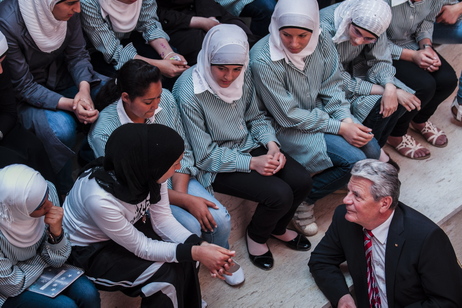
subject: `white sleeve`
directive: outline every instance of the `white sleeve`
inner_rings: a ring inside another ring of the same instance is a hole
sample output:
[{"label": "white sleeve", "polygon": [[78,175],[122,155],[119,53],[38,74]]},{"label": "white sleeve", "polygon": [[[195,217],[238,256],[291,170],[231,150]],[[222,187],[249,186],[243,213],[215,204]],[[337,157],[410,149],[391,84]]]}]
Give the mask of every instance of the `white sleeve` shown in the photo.
[{"label": "white sleeve", "polygon": [[[126,218],[127,212],[121,203],[110,194],[100,195],[95,194],[90,196],[85,201],[88,211],[98,228],[112,240],[125,248],[140,258],[152,261],[173,262],[177,262],[176,253],[177,243],[165,242],[151,239],[147,237],[141,232],[136,229],[130,221]],[[175,222],[179,224],[173,217],[170,212],[171,219],[167,214],[164,218],[151,219],[154,225],[159,219],[163,224],[162,230],[168,228],[174,230],[172,239],[177,239],[181,243],[189,237],[190,233],[180,225],[180,230],[176,230]],[[161,190],[162,196],[162,200],[157,204],[150,206],[151,210],[151,216],[158,216],[152,211],[160,203],[168,205],[167,188],[166,184],[164,183]],[[159,234],[162,238],[166,235]],[[163,223],[163,219],[169,220]],[[164,232],[170,235],[171,232]]]},{"label": "white sleeve", "polygon": [[158,235],[164,240],[170,242],[183,243],[192,233],[179,223],[173,215],[170,206],[168,195],[168,191],[167,182],[163,182],[161,188],[161,200],[155,204],[151,204],[150,209],[150,216],[152,225],[155,232]]}]

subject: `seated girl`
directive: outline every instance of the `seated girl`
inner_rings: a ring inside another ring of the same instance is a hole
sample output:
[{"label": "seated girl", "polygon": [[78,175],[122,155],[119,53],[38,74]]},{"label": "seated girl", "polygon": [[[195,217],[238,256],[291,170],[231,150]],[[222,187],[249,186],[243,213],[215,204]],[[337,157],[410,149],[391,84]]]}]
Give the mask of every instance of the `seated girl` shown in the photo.
[{"label": "seated girl", "polygon": [[213,27],[206,35],[196,65],[187,70],[175,83],[173,93],[179,105],[188,138],[191,145],[199,172],[197,178],[208,189],[258,202],[257,207],[245,234],[249,256],[254,265],[265,270],[272,269],[274,261],[272,254],[267,245],[267,240],[272,236],[286,243],[288,247],[297,250],[308,250],[311,244],[304,236],[286,228],[295,210],[311,189],[311,179],[307,171],[290,157],[281,152],[273,128],[263,112],[259,108],[248,66],[248,44],[245,32],[237,26],[224,24]]},{"label": "seated girl", "polygon": [[96,308],[100,307],[99,293],[91,282],[83,275],[54,298],[30,291],[27,288],[38,279],[46,267],[61,267],[71,254],[71,246],[66,233],[62,228],[63,210],[59,205],[58,197],[54,186],[48,182],[35,170],[25,165],[13,164],[0,170],[0,299],[0,306],[5,307],[58,308],[67,307]]},{"label": "seated girl", "polygon": [[221,23],[228,24],[235,24],[242,28],[248,35],[248,39],[251,44],[255,43],[257,39],[252,33],[244,21],[228,12],[219,4],[212,0],[156,0],[159,7],[158,10],[159,19],[164,29],[171,39],[172,43],[185,57],[190,65],[196,64],[198,54],[201,48],[203,40],[207,32],[213,27]]},{"label": "seated girl", "polygon": [[6,0],[0,3],[0,29],[6,37],[9,45],[5,65],[9,67],[12,83],[19,101],[19,117],[25,128],[35,133],[43,143],[55,171],[58,175],[58,190],[61,195],[66,193],[72,185],[72,164],[71,160],[74,156],[73,148],[76,143],[77,121],[86,124],[94,122],[98,116],[98,111],[94,108],[91,95],[96,93],[99,85],[104,77],[95,73],[91,65],[89,56],[86,50],[79,18],[80,2],[73,0]]},{"label": "seated girl", "polygon": [[320,30],[318,5],[316,0],[279,0],[274,11],[270,28],[270,35],[262,39],[251,50],[251,64],[255,87],[260,98],[274,119],[273,123],[282,149],[292,156],[311,173],[317,173],[313,177],[313,188],[307,199],[298,209],[293,221],[295,227],[306,235],[313,235],[318,231],[313,212],[313,206],[316,201],[346,185],[350,176],[350,170],[356,162],[367,157],[379,158],[380,150],[371,129],[358,123],[357,119],[351,114],[350,105],[345,98],[342,79],[339,69],[338,54],[329,34]]},{"label": "seated girl", "polygon": [[201,307],[200,285],[198,281],[196,261],[200,262],[210,271],[212,276],[223,279],[233,264],[232,258],[235,253],[217,245],[207,243],[188,231],[173,217],[169,204],[166,181],[180,168],[184,149],[184,141],[174,130],[164,125],[154,124],[149,125],[128,123],[117,128],[110,136],[105,148],[105,156],[98,159],[84,171],[76,181],[64,203],[66,214],[64,218],[64,227],[69,233],[73,248],[69,261],[77,266],[82,267],[100,290],[111,291],[122,291],[129,296],[142,296],[141,307]]},{"label": "seated girl", "polygon": [[[400,116],[405,112],[420,108],[420,100],[413,94],[414,92],[394,77],[395,73],[385,32],[391,22],[391,8],[382,0],[352,0],[333,5],[320,11],[321,27],[331,36],[339,55],[341,72],[344,82],[344,89],[351,106],[352,114],[364,125],[371,128],[374,135],[381,147],[385,145],[388,137]],[[388,161],[389,157],[383,152],[383,161]]]},{"label": "seated girl", "polygon": [[[194,164],[194,158],[188,142],[184,137],[184,129],[176,103],[172,95],[168,90],[162,89],[161,77],[159,69],[141,60],[130,60],[122,66],[117,76],[117,85],[114,78],[104,85],[96,99],[96,105],[109,105],[101,111],[98,119],[91,128],[88,137],[89,143],[94,152],[96,157],[104,156],[104,151],[108,138],[117,127],[127,123],[159,123],[170,127],[180,134],[185,140],[185,151],[180,167],[169,181],[169,198],[173,215],[183,226],[191,232],[203,237],[207,241],[229,249],[228,240],[231,228],[230,216],[224,206],[208,192],[194,177],[198,172]],[[231,276],[225,275],[226,282],[233,285],[243,282],[244,277],[241,269],[232,269],[240,271]]]},{"label": "seated girl", "polygon": [[182,55],[175,52],[169,44],[169,37],[163,30],[157,16],[157,4],[155,0],[81,0],[82,10],[81,14],[82,26],[91,44],[97,50],[92,53],[92,62],[98,71],[108,76],[114,77],[117,71],[130,59],[140,59],[158,67],[164,76],[171,78],[178,77],[187,67],[187,63]]},{"label": "seated girl", "polygon": [[412,159],[425,159],[430,157],[430,151],[407,133],[409,127],[421,134],[426,141],[436,147],[445,147],[448,142],[446,134],[428,120],[435,112],[438,107],[453,91],[457,84],[457,77],[451,65],[432,48],[432,36],[435,19],[441,9],[443,1],[422,1],[418,0],[398,1],[385,0],[391,6],[392,14],[392,20],[387,31],[387,35],[394,65],[396,69],[396,77],[408,86],[416,91],[416,95],[421,101],[421,108],[404,114],[398,121],[387,142],[402,155]]}]

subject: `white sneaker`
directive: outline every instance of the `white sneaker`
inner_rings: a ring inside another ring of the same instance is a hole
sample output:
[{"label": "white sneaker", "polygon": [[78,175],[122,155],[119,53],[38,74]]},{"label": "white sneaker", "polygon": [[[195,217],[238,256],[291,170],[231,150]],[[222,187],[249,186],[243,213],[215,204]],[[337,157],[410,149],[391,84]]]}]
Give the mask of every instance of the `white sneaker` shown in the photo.
[{"label": "white sneaker", "polygon": [[315,235],[318,231],[318,227],[315,221],[316,219],[314,215],[314,204],[310,204],[305,201],[303,201],[299,206],[296,211],[292,219],[292,223],[295,229],[306,236],[311,236]]},{"label": "white sneaker", "polygon": [[224,275],[225,279],[225,281],[228,285],[235,286],[239,285],[243,283],[245,279],[244,272],[242,268],[239,264],[234,261],[234,266],[231,267],[229,271],[233,274],[231,275]]}]

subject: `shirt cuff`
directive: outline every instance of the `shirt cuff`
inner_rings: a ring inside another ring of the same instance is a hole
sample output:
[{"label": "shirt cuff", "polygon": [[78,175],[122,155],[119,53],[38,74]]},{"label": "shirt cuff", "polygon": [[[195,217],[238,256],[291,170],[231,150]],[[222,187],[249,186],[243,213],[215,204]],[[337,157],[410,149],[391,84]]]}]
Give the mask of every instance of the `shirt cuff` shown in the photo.
[{"label": "shirt cuff", "polygon": [[183,262],[194,261],[192,258],[192,247],[196,245],[200,245],[204,240],[203,240],[195,234],[190,235],[183,244],[178,244],[176,250],[176,258],[178,262]]},{"label": "shirt cuff", "polygon": [[252,157],[250,154],[246,153],[240,153],[236,158],[236,171],[239,172],[250,172],[250,162]]}]

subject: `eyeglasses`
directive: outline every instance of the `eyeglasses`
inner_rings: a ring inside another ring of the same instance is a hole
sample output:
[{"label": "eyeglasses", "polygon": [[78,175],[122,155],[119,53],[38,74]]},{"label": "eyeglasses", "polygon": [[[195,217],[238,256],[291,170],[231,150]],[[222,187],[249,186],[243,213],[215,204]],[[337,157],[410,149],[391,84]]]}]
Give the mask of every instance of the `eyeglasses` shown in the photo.
[{"label": "eyeglasses", "polygon": [[[359,37],[363,39],[365,43],[369,44],[374,43],[378,40],[377,39],[375,36],[374,38],[370,37],[365,37],[358,28],[358,27],[353,24],[351,24],[352,32],[354,36]],[[363,30],[366,31],[368,30]]]},{"label": "eyeglasses", "polygon": [[38,210],[42,208],[46,202],[48,198],[49,189],[48,186],[45,194],[42,200],[39,205],[33,212]]}]

